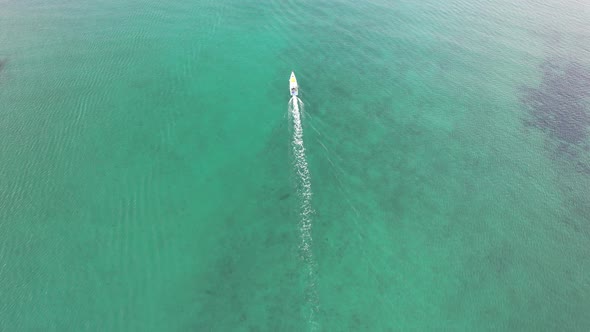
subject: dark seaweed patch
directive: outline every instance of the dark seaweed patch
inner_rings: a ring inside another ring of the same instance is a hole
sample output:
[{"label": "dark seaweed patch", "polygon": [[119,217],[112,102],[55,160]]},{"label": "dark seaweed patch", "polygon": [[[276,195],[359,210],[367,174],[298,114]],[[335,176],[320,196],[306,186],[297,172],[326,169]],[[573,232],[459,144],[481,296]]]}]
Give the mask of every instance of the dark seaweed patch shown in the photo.
[{"label": "dark seaweed patch", "polygon": [[590,120],[585,99],[590,96],[590,70],[576,62],[567,62],[563,64],[555,59],[550,59],[540,67],[543,73],[542,82],[538,88],[523,88],[522,100],[529,110],[531,117],[526,123],[545,132],[554,139],[558,140],[558,152],[564,152],[572,151],[571,146],[583,146],[587,143]]}]

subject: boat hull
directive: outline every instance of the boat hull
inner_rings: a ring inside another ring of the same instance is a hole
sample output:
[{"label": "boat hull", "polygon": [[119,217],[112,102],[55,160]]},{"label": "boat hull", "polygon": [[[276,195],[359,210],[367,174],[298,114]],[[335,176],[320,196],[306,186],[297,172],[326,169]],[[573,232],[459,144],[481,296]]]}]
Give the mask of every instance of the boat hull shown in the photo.
[{"label": "boat hull", "polygon": [[295,76],[294,72],[292,72],[290,78],[289,83],[290,81],[289,90],[291,95],[294,96],[298,96],[298,85],[297,80]]}]

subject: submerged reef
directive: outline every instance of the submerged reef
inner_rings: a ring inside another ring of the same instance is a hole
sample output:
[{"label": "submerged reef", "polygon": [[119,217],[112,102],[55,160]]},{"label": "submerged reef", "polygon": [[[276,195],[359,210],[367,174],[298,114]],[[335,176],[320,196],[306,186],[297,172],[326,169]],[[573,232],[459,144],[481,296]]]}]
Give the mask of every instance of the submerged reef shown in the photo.
[{"label": "submerged reef", "polygon": [[571,152],[580,147],[587,147],[590,122],[587,97],[590,97],[590,70],[577,62],[554,59],[550,59],[541,64],[542,80],[538,88],[524,87],[521,100],[530,114],[525,121],[527,125],[540,129],[552,139],[557,141],[558,149],[563,152]]}]

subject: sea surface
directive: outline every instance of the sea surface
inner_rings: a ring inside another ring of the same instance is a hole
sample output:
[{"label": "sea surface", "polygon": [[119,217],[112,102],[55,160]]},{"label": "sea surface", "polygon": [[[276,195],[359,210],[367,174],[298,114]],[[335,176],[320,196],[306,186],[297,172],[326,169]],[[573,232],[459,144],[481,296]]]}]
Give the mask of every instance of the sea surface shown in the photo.
[{"label": "sea surface", "polygon": [[[0,0],[0,331],[590,331],[590,3],[585,0],[299,0],[160,0]],[[288,79],[293,69],[300,84],[299,100],[289,100]]]}]

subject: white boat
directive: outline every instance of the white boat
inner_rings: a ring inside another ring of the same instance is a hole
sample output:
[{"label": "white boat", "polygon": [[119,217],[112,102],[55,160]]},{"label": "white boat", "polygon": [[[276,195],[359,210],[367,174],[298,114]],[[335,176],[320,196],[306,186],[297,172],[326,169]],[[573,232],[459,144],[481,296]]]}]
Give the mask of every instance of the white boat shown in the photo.
[{"label": "white boat", "polygon": [[290,92],[292,96],[297,96],[298,94],[298,85],[294,72],[292,72],[290,78]]}]

